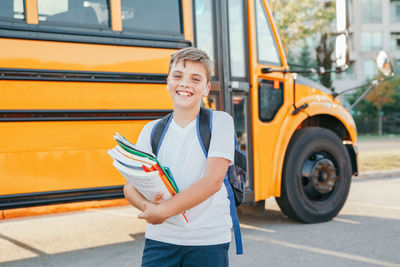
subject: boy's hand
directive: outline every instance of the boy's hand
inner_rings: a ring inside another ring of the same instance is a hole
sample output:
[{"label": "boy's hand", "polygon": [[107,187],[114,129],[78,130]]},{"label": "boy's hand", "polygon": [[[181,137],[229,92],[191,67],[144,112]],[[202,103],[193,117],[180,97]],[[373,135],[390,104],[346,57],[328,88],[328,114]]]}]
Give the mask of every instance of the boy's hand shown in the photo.
[{"label": "boy's hand", "polygon": [[162,208],[160,208],[160,205],[152,203],[151,204],[150,202],[145,204],[145,208],[143,212],[139,214],[138,213],[138,218],[141,219],[143,219],[147,221],[147,223],[156,224],[160,224],[164,222],[167,218],[167,217],[164,213]]},{"label": "boy's hand", "polygon": [[163,197],[163,193],[161,191],[156,194],[158,195],[156,195],[151,203],[155,204],[159,204],[164,201]]}]

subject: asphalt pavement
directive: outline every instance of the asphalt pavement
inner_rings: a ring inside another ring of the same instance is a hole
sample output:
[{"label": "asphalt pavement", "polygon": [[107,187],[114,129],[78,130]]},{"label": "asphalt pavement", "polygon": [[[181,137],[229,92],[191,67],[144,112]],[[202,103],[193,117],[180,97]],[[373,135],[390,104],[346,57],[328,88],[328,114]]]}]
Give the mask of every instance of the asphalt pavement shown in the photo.
[{"label": "asphalt pavement", "polygon": [[[312,224],[303,224],[294,222],[282,215],[273,198],[266,201],[267,211],[250,208],[240,218],[245,254],[236,257],[233,241],[230,250],[230,266],[325,266],[400,266],[400,193],[400,177],[385,178],[354,179],[346,205],[335,219],[326,223]],[[83,211],[4,220],[0,221],[0,266],[114,266],[139,266],[143,245],[146,224],[136,217],[138,210],[128,206],[96,209]]]}]

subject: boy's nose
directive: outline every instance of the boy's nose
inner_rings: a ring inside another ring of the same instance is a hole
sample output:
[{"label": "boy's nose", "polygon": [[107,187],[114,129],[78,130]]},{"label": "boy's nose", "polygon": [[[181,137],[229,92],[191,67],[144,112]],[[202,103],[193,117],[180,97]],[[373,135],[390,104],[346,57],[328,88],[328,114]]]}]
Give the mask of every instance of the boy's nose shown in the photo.
[{"label": "boy's nose", "polygon": [[189,85],[189,84],[187,80],[182,80],[180,84],[180,86],[185,88],[190,86]]}]

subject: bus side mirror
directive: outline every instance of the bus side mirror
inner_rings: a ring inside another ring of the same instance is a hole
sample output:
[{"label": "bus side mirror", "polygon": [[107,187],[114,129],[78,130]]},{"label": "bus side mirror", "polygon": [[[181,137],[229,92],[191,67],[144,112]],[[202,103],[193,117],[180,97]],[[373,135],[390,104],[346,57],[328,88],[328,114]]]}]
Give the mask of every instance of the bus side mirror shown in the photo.
[{"label": "bus side mirror", "polygon": [[376,62],[379,72],[386,77],[389,77],[394,75],[392,66],[390,58],[386,52],[382,50],[383,51],[380,51],[377,57]]},{"label": "bus side mirror", "polygon": [[344,69],[348,67],[349,61],[348,37],[349,19],[349,0],[336,0],[336,13],[337,33],[335,45],[336,64],[337,68]]}]

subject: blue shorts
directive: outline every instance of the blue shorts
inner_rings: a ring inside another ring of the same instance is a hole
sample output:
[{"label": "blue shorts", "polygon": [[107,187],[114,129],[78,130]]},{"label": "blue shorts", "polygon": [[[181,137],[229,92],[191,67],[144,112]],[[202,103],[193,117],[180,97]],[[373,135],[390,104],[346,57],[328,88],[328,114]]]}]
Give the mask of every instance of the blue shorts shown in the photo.
[{"label": "blue shorts", "polygon": [[198,266],[229,267],[229,262],[228,257],[229,243],[216,245],[198,246],[182,246],[146,239],[142,260],[142,267],[181,267]]}]

